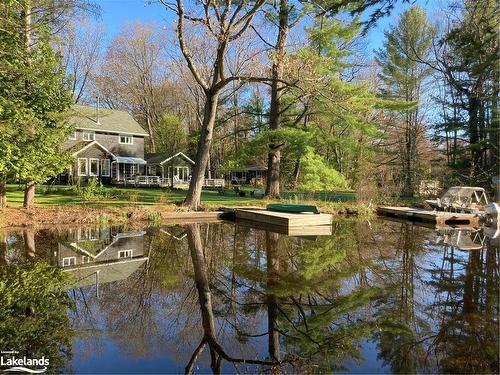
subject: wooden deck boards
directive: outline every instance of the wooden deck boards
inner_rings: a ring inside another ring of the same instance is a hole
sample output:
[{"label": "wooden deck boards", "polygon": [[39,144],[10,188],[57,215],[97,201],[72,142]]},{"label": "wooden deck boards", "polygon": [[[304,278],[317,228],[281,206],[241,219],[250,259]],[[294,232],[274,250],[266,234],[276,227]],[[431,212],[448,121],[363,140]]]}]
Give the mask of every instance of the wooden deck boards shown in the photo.
[{"label": "wooden deck boards", "polygon": [[293,228],[311,226],[331,225],[332,221],[332,215],[328,214],[299,214],[269,211],[262,209],[235,209],[235,215],[237,219],[247,220],[279,227]]},{"label": "wooden deck boards", "polygon": [[422,209],[418,208],[402,207],[392,207],[389,206],[385,207],[379,207],[378,212],[380,215],[392,217],[404,218],[408,220],[431,223],[438,226],[455,225],[460,225],[479,226],[479,221],[480,217],[476,214],[468,213],[459,213],[436,211]]},{"label": "wooden deck boards", "polygon": [[236,225],[261,230],[282,234],[290,236],[323,236],[332,234],[332,225],[326,225],[294,227],[290,227],[275,225],[253,221],[246,220],[242,219],[236,219],[235,222]]}]

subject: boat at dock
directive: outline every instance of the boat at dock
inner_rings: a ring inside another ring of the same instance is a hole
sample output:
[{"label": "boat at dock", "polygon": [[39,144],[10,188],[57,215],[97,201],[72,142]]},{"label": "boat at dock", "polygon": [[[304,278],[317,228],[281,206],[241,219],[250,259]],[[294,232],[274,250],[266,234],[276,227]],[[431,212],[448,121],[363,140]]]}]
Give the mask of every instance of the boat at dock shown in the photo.
[{"label": "boat at dock", "polygon": [[297,204],[268,204],[266,208],[269,211],[279,212],[292,213],[307,213],[320,214],[318,207],[313,205]]},{"label": "boat at dock", "polygon": [[440,211],[467,213],[477,213],[484,211],[484,207],[490,203],[485,189],[480,187],[469,187],[455,186],[450,188],[439,198],[426,200],[426,203],[430,205],[434,209]]},{"label": "boat at dock", "polygon": [[466,187],[456,186],[448,189],[441,198],[426,201],[432,209],[417,208],[411,207],[378,207],[377,211],[381,215],[394,218],[399,218],[408,220],[428,223],[438,226],[448,226],[465,225],[477,227],[481,224],[494,225],[498,226],[500,209],[497,203],[490,203],[485,189],[478,187]]}]

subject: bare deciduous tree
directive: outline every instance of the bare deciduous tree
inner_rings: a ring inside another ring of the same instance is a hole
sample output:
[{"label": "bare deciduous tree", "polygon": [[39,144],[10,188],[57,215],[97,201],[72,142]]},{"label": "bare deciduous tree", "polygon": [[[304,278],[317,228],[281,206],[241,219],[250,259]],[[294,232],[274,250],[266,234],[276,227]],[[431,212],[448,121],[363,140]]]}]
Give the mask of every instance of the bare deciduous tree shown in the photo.
[{"label": "bare deciduous tree", "polygon": [[63,58],[63,66],[67,74],[70,78],[71,90],[75,103],[79,103],[87,91],[91,75],[95,70],[99,63],[100,57],[100,51],[102,46],[104,34],[104,29],[102,25],[93,23],[88,19],[82,19],[70,25],[62,32],[57,44],[61,51]]},{"label": "bare deciduous tree", "polygon": [[[186,9],[182,0],[172,2],[165,0],[160,1],[168,9],[174,12],[177,17],[177,25],[176,29],[179,46],[188,67],[196,82],[202,89],[205,95],[202,126],[195,159],[195,164],[188,192],[183,204],[197,210],[200,203],[202,189],[211,146],[219,101],[222,90],[230,83],[234,81],[249,81],[257,79],[234,74],[226,68],[228,51],[232,43],[242,37],[252,22],[257,12],[265,4],[264,0],[251,1],[245,0],[238,2],[226,1],[219,3],[212,0],[202,1],[196,1],[191,9]],[[192,28],[199,28],[212,40],[214,45],[212,59],[213,63],[210,70],[210,75],[208,79],[203,76],[193,54],[192,46],[187,42],[185,27],[188,22]]]},{"label": "bare deciduous tree", "polygon": [[154,31],[155,26],[151,24],[134,23],[125,26],[108,47],[104,62],[101,67],[101,73],[94,78],[94,83],[100,95],[104,96],[104,102],[111,107],[123,107],[132,112],[145,127],[149,135],[150,151],[156,152],[155,135],[155,128],[160,122],[162,113],[160,93],[162,84],[166,81],[165,73],[166,59],[164,52],[165,39],[161,34]]}]

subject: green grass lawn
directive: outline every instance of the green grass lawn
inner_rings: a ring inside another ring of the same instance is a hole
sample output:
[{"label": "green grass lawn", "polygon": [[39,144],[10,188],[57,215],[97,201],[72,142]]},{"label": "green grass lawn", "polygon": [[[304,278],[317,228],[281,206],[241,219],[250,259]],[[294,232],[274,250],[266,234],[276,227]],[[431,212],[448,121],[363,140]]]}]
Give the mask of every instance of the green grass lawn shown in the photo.
[{"label": "green grass lawn", "polygon": [[[37,187],[35,201],[37,207],[51,207],[65,205],[87,205],[102,207],[121,207],[133,204],[140,206],[149,206],[161,204],[177,204],[183,201],[187,190],[154,188],[110,187],[104,187],[106,199],[84,201],[73,186],[59,185],[46,186],[42,185]],[[202,194],[202,205],[215,207],[222,206],[255,205],[261,205],[265,202],[260,199],[250,197],[251,188],[244,189],[247,193],[246,197],[237,196],[231,189],[226,189],[226,194],[221,196],[217,190],[204,190]],[[315,200],[326,202],[351,201],[355,198],[353,193],[349,192],[307,194],[296,192],[283,192],[283,200],[292,202],[296,201]],[[7,185],[7,199],[9,207],[21,207],[23,202],[23,187],[16,185]]]}]

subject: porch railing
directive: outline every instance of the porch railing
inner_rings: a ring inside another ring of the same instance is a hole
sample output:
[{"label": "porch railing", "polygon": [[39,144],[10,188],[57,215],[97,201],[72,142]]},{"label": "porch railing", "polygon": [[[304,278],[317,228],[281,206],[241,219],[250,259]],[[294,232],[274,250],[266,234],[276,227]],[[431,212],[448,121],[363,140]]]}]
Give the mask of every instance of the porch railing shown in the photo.
[{"label": "porch railing", "polygon": [[203,187],[224,187],[225,185],[225,180],[223,179],[206,179],[205,178]]},{"label": "porch railing", "polygon": [[[168,187],[172,185],[171,178],[162,178],[159,176],[142,176],[126,175],[124,176],[120,176],[120,180],[114,180],[118,183],[122,183],[125,185],[140,185],[153,186]],[[206,187],[225,187],[225,179],[205,179],[203,186]],[[179,185],[189,184],[189,181],[174,179],[174,186]]]},{"label": "porch railing", "polygon": [[136,176],[136,184],[141,185],[159,185],[160,176]]}]

